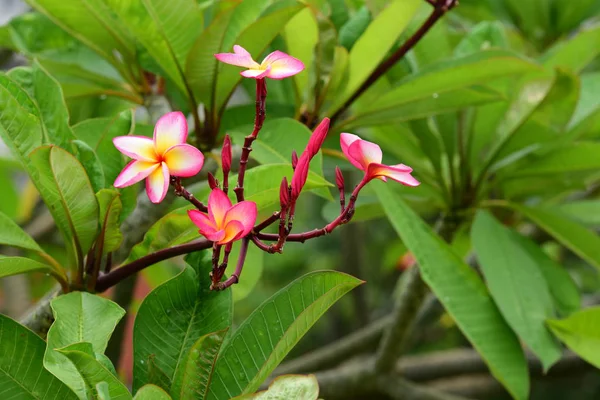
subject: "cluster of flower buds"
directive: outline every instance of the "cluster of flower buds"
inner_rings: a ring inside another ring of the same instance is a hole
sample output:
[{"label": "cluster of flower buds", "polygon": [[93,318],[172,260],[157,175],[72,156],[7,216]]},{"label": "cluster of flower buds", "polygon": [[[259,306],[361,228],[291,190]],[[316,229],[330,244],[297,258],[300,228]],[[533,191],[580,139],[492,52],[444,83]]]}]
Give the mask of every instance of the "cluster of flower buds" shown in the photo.
[{"label": "cluster of flower buds", "polygon": [[[221,153],[221,165],[223,173],[222,189],[212,174],[208,173],[208,181],[211,191],[206,206],[194,198],[181,184],[180,179],[194,176],[201,170],[205,158],[198,149],[186,143],[188,130],[185,116],[179,112],[171,112],[160,118],[156,124],[153,139],[139,136],[124,136],[115,138],[114,143],[118,150],[133,159],[124,169],[114,183],[114,187],[126,187],[147,178],[146,188],[149,199],[156,204],[165,198],[170,183],[174,185],[176,195],[182,196],[194,205],[195,209],[188,211],[189,218],[198,228],[200,234],[213,243],[213,289],[223,289],[238,281],[250,240],[261,249],[270,253],[281,252],[286,241],[304,241],[329,233],[338,226],[349,221],[352,217],[359,192],[368,182],[375,178],[385,181],[389,178],[408,186],[416,186],[420,183],[411,175],[412,169],[404,164],[382,165],[382,152],[379,146],[348,133],[340,134],[340,144],[342,151],[350,163],[364,172],[363,178],[354,189],[346,205],[344,179],[340,168],[336,167],[336,185],[339,191],[341,210],[339,216],[323,228],[296,234],[291,234],[296,203],[307,181],[311,161],[322,147],[329,129],[330,120],[325,118],[317,125],[300,157],[294,150],[291,162],[293,170],[291,183],[284,176],[280,188],[280,210],[256,226],[257,206],[253,201],[244,200],[243,189],[244,174],[252,142],[256,138],[264,120],[264,98],[267,92],[264,78],[279,79],[295,75],[305,69],[301,61],[279,51],[269,54],[260,65],[253,60],[250,54],[240,46],[234,46],[234,53],[223,53],[214,55],[219,61],[248,68],[240,74],[257,80],[257,113],[254,130],[245,140],[241,158],[237,185],[235,189],[238,202],[234,206],[228,196],[229,180],[232,163],[232,146],[230,137],[225,135]],[[236,270],[228,280],[222,281],[232,243],[242,239],[242,246]],[[260,231],[279,220],[279,230],[277,234],[267,234]],[[222,245],[226,248],[223,262],[219,264]],[[276,243],[270,245],[264,244],[264,240]]]}]

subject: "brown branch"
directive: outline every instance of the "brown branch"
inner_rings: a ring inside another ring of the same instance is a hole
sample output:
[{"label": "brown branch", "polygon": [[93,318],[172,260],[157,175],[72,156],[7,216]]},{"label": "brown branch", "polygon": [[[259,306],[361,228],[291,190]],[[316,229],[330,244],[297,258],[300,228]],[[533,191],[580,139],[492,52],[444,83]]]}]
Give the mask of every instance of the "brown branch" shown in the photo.
[{"label": "brown branch", "polygon": [[369,76],[357,90],[344,103],[331,117],[332,125],[354,102],[358,98],[368,89],[415,46],[443,15],[457,4],[458,0],[425,0],[429,3],[433,5],[434,9],[428,18],[410,38],[388,58],[381,63]]},{"label": "brown branch", "polygon": [[175,195],[183,198],[189,202],[202,212],[208,212],[208,208],[184,187],[182,186],[181,181],[179,177],[171,177],[171,185],[173,185],[175,189]]}]

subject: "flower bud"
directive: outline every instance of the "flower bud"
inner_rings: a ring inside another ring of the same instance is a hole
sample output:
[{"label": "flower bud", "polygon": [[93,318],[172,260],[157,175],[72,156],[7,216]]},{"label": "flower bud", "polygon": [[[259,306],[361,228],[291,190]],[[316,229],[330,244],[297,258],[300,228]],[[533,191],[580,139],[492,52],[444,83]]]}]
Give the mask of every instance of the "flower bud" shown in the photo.
[{"label": "flower bud", "polygon": [[295,170],[298,163],[298,156],[295,150],[292,153],[292,159],[291,164],[292,162],[292,168]]},{"label": "flower bud", "polygon": [[335,170],[336,178],[336,184],[338,188],[340,191],[344,191],[344,178],[342,172],[338,166],[337,165]]},{"label": "flower bud", "polygon": [[289,200],[289,185],[286,177],[284,177],[281,183],[280,190],[280,205],[282,210],[283,210],[287,207]]},{"label": "flower bud", "polygon": [[311,158],[315,156],[319,151],[324,143],[329,128],[330,119],[325,117],[321,122],[315,129],[309,140],[308,144],[306,148]]},{"label": "flower bud", "polygon": [[226,134],[224,140],[221,154],[222,160],[222,167],[224,175],[226,175],[230,172],[231,168],[232,156],[231,142],[230,138],[228,134]]},{"label": "flower bud", "polygon": [[208,183],[211,190],[217,188],[218,188],[218,182],[211,172],[209,172],[208,175]]}]

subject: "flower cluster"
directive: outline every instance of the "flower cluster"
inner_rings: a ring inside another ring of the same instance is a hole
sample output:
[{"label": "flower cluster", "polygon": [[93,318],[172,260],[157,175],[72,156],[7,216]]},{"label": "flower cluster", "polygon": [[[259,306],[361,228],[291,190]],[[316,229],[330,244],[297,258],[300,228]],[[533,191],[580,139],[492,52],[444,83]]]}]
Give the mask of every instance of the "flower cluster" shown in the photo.
[{"label": "flower cluster", "polygon": [[[257,118],[254,131],[245,141],[235,190],[238,202],[234,206],[228,196],[228,179],[232,162],[232,147],[229,135],[225,136],[221,154],[221,163],[223,174],[222,189],[212,174],[208,174],[211,191],[206,206],[194,198],[181,184],[180,178],[190,178],[199,173],[204,163],[204,156],[198,149],[187,143],[188,128],[185,116],[180,112],[171,112],[160,118],[155,126],[153,138],[141,136],[118,136],[112,141],[119,151],[133,159],[115,180],[114,186],[118,188],[129,186],[146,179],[146,191],[151,202],[158,203],[164,200],[170,184],[174,186],[174,192],[191,202],[197,208],[188,211],[189,218],[198,228],[200,234],[213,243],[213,288],[222,289],[238,280],[249,240],[268,253],[281,252],[285,241],[302,241],[331,232],[336,227],[349,221],[354,212],[355,202],[361,188],[374,178],[385,181],[389,178],[408,186],[416,186],[420,183],[411,175],[412,169],[404,164],[390,165],[382,164],[382,152],[379,146],[350,133],[341,133],[340,138],[341,150],[352,165],[365,172],[363,178],[353,191],[349,203],[345,204],[344,179],[339,168],[336,168],[336,183],[340,193],[341,213],[337,218],[322,229],[291,235],[296,201],[307,181],[310,163],[322,147],[329,130],[330,120],[326,118],[316,127],[300,157],[294,152],[292,156],[293,175],[290,184],[284,176],[280,189],[280,210],[264,221],[255,226],[258,212],[256,203],[244,200],[243,193],[244,174],[251,144],[262,127],[261,115],[264,120],[264,97],[266,93],[265,78],[281,79],[295,75],[304,69],[303,62],[279,51],[269,54],[260,64],[253,60],[250,54],[240,46],[234,46],[234,53],[221,53],[214,56],[224,63],[248,68],[240,74],[257,81],[257,109]],[[221,282],[232,243],[242,239],[243,246],[235,273],[225,282]],[[279,234],[263,234],[261,230],[279,220]],[[225,246],[225,254],[222,265],[218,264],[221,246]],[[270,240],[277,243],[267,246],[262,240]]]}]

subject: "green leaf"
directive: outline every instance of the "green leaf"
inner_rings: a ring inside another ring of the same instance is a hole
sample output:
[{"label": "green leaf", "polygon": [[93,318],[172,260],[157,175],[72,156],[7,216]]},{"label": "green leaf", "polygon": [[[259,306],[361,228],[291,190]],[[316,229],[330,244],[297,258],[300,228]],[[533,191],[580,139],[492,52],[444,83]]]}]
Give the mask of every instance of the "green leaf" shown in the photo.
[{"label": "green leaf", "polygon": [[186,84],[183,75],[183,66],[192,46],[202,29],[203,21],[199,8],[194,0],[174,0],[167,2],[156,0],[105,0],[127,28],[144,47],[153,60],[182,91],[186,91]]},{"label": "green leaf", "polygon": [[97,192],[104,188],[106,182],[102,165],[97,155],[89,145],[80,140],[73,140],[72,143],[76,150],[75,155],[86,171],[88,177],[92,186],[93,191]]},{"label": "green leaf", "polygon": [[538,207],[534,208],[514,203],[498,203],[498,205],[512,208],[521,213],[558,241],[586,261],[597,268],[600,268],[600,238],[593,232],[576,222],[551,209]]},{"label": "green leaf", "polygon": [[349,54],[349,75],[347,84],[327,113],[333,115],[362,84],[384,58],[413,18],[422,4],[420,0],[394,0],[380,13],[367,28],[363,35],[357,40]]},{"label": "green leaf", "polygon": [[526,361],[518,339],[506,323],[477,273],[452,251],[451,247],[439,238],[399,197],[394,195],[391,189],[385,184],[376,184],[375,190],[393,226],[406,246],[414,255],[419,265],[422,278],[436,295],[470,342],[481,355],[488,366],[493,376],[504,385],[515,399],[523,400],[528,398],[529,388],[529,379]]},{"label": "green leaf", "polygon": [[123,239],[123,236],[120,230],[119,223],[122,207],[119,193],[113,189],[104,189],[95,194],[99,205],[99,211],[100,231],[99,240],[102,240],[102,244],[103,254],[115,251],[119,248]]},{"label": "green leaf", "polygon": [[169,394],[159,387],[151,384],[146,384],[138,390],[134,397],[134,400],[171,400]]},{"label": "green leaf", "polygon": [[233,400],[281,400],[285,399],[306,400],[318,400],[319,389],[318,382],[314,375],[283,375],[276,378],[269,386],[268,390],[252,394],[235,397]]},{"label": "green leaf", "polygon": [[85,142],[94,150],[103,166],[106,181],[104,187],[108,187],[112,186],[114,181],[123,168],[125,163],[121,153],[117,150],[112,141],[115,137],[128,135],[133,129],[134,125],[132,111],[127,110],[112,118],[104,118],[88,119],[74,126],[73,130],[77,138]]},{"label": "green leaf", "polygon": [[367,7],[363,6],[340,28],[339,35],[339,43],[347,49],[351,49],[354,44],[365,31],[371,22],[371,15]]},{"label": "green leaf", "polygon": [[16,247],[27,250],[31,250],[35,252],[43,252],[43,251],[31,236],[27,233],[10,218],[3,213],[0,212],[0,244],[7,246]]},{"label": "green leaf", "polygon": [[596,170],[600,168],[600,157],[597,156],[600,154],[600,143],[592,142],[579,142],[563,146],[539,156],[529,162],[520,164],[520,168],[513,173],[519,176],[525,176],[549,174],[554,175],[564,173],[591,170]]},{"label": "green leaf", "polygon": [[594,27],[590,29],[581,31],[576,35],[563,42],[559,42],[544,54],[541,60],[546,68],[551,68],[560,67],[568,69],[576,73],[580,71],[597,57],[600,52],[600,27]]},{"label": "green leaf", "polygon": [[0,314],[0,385],[5,399],[68,400],[76,400],[77,396],[65,385],[45,369],[43,365],[43,355],[47,344],[38,336],[31,331],[10,318]]},{"label": "green leaf", "polygon": [[208,388],[212,379],[213,371],[220,349],[228,329],[221,331],[207,334],[199,338],[190,349],[185,358],[184,365],[178,369],[174,377],[173,384],[170,392],[174,400],[185,399],[206,399]]},{"label": "green leaf", "polygon": [[57,225],[69,247],[75,251],[75,256],[78,263],[83,262],[83,254],[87,253],[95,239],[98,228],[98,205],[93,190],[82,165],[70,154],[66,151],[57,147],[44,147],[37,148],[30,156],[33,164],[37,169],[38,176],[37,183],[38,190],[51,212]]},{"label": "green leaf", "polygon": [[542,362],[545,371],[561,358],[561,349],[545,326],[545,320],[555,316],[552,298],[547,284],[535,258],[521,246],[519,234],[505,227],[486,211],[478,211],[471,232],[471,239],[488,287],[494,300],[507,322]]},{"label": "green leaf", "polygon": [[[66,384],[82,399],[87,399],[86,394],[89,389],[90,383],[85,381],[76,368],[65,355],[55,350],[83,342],[89,343],[94,353],[102,354],[106,348],[109,338],[120,319],[124,316],[125,311],[115,303],[105,298],[84,292],[73,292],[58,297],[51,301],[51,305],[55,320],[47,334],[47,347],[44,357],[44,367]],[[92,356],[94,363],[102,364]],[[107,380],[101,379],[95,383]]]},{"label": "green leaf", "polygon": [[559,205],[553,208],[564,215],[584,225],[592,227],[600,225],[600,200],[582,200]]},{"label": "green leaf", "polygon": [[[147,383],[158,387],[169,393],[172,383],[171,379],[156,365],[155,357],[154,353],[148,356],[148,379]],[[143,387],[137,392],[139,393],[143,388]]]},{"label": "green leaf", "polygon": [[454,54],[456,57],[460,57],[486,50],[491,47],[496,48],[509,48],[509,43],[506,34],[504,26],[500,21],[482,21],[470,29],[466,36],[462,39],[454,49]]},{"label": "green leaf", "polygon": [[186,260],[192,267],[188,266],[178,275],[152,291],[144,300],[139,309],[134,326],[134,376],[133,383],[134,391],[148,381],[148,369],[145,364],[151,354],[155,354],[155,363],[171,381],[179,369],[185,367],[185,356],[199,338],[209,333],[230,327],[232,315],[231,291],[210,291],[209,272],[211,268],[210,255],[206,252],[196,252],[188,256]]},{"label": "green leaf", "polygon": [[57,271],[49,265],[23,257],[6,257],[2,256],[0,259],[0,278],[24,273],[39,272],[50,274],[59,274],[62,276],[63,274]]},{"label": "green leaf", "polygon": [[99,400],[111,400],[110,395],[110,388],[108,383],[103,381],[103,382],[98,383],[95,388],[96,388],[97,395]]},{"label": "green leaf", "polygon": [[316,271],[297,279],[265,301],[254,311],[224,344],[216,364],[213,379],[209,389],[208,399],[229,399],[235,396],[254,392],[308,330],[325,312],[331,306],[345,294],[363,282],[346,274],[333,271]]},{"label": "green leaf", "polygon": [[[288,22],[292,18],[306,6],[300,3],[293,2],[295,5],[278,9],[258,19],[242,32],[237,39],[236,43],[244,48],[255,57],[263,52],[271,41],[278,35]],[[242,78],[240,74],[240,67],[221,64],[215,89],[215,101],[213,110],[219,110],[220,115],[223,111],[225,106],[233,91]]]},{"label": "green leaf", "polygon": [[591,307],[573,314],[566,319],[558,320],[547,320],[548,325],[555,335],[573,351],[586,361],[600,369],[600,307]]},{"label": "green leaf", "polygon": [[120,400],[133,399],[126,386],[105,367],[91,355],[86,352],[79,350],[79,343],[56,350],[61,354],[72,362],[82,379],[88,392],[92,395],[92,398],[98,398],[99,394],[96,386],[101,383],[108,383],[108,394],[110,400]]}]

